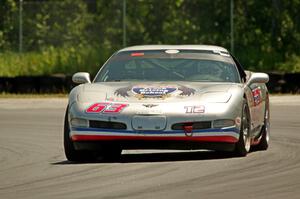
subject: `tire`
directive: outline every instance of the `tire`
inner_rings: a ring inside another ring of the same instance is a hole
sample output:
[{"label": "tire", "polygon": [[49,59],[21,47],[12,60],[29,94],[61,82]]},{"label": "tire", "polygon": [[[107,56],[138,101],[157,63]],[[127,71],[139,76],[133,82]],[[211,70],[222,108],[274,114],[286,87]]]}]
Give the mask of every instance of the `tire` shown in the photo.
[{"label": "tire", "polygon": [[247,155],[247,154],[250,150],[251,145],[250,130],[251,126],[249,109],[248,105],[245,99],[244,100],[242,108],[242,112],[240,134],[238,142],[236,143],[235,150],[234,152],[236,156],[241,157],[243,157]]},{"label": "tire", "polygon": [[120,159],[122,150],[121,147],[117,146],[109,147],[105,147],[100,151],[95,151],[75,150],[73,142],[70,137],[70,128],[68,120],[68,107],[65,114],[64,125],[64,149],[67,160],[77,162],[95,161],[98,158],[102,159],[106,161],[117,161]]},{"label": "tire", "polygon": [[261,130],[261,136],[262,136],[260,141],[259,144],[253,147],[254,150],[267,150],[269,146],[270,134],[270,115],[269,104],[267,103],[265,111],[264,124]]},{"label": "tire", "polygon": [[75,149],[72,141],[70,137],[70,129],[68,119],[68,107],[65,114],[64,125],[64,149],[67,160],[72,161],[78,161],[78,162],[90,160],[92,159],[92,154],[87,151],[79,151]]}]

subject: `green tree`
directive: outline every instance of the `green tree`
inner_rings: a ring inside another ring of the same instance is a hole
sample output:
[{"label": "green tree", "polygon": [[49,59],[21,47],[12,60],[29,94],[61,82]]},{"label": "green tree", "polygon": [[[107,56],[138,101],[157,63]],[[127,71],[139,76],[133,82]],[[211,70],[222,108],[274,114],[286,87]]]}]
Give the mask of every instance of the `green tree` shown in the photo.
[{"label": "green tree", "polygon": [[12,41],[16,40],[16,36],[17,32],[16,28],[14,26],[17,8],[17,3],[13,0],[1,0],[0,3],[0,52],[4,50],[5,49],[11,49],[13,44],[12,45]]}]

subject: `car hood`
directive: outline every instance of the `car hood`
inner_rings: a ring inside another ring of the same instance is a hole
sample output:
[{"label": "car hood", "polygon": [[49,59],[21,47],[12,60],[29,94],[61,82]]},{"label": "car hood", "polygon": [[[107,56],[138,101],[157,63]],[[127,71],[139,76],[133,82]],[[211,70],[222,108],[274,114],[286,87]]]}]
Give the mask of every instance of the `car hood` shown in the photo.
[{"label": "car hood", "polygon": [[203,102],[224,103],[228,102],[233,94],[229,91],[233,88],[241,87],[241,84],[231,83],[223,83],[183,82],[138,82],[102,82],[100,83],[93,83],[82,85],[80,90],[77,94],[77,101],[83,103],[104,102],[148,103],[169,103],[191,101]]}]

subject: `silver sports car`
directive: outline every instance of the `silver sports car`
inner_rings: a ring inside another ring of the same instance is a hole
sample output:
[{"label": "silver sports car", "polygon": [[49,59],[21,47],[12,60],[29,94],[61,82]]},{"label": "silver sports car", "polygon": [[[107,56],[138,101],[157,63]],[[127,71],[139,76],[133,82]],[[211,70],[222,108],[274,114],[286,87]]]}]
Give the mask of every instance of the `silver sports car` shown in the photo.
[{"label": "silver sports car", "polygon": [[246,156],[250,149],[266,150],[269,144],[270,124],[269,97],[267,88],[265,84],[269,79],[268,74],[244,71],[241,65],[226,49],[217,46],[195,45],[145,45],[125,48],[115,53],[101,68],[92,82],[88,73],[80,72],[73,75],[73,81],[80,84],[70,92],[68,105],[65,116],[64,137],[65,154],[69,161],[80,161],[101,156],[103,158],[114,159],[120,157],[122,149],[203,149],[223,151],[229,151],[238,156]]}]

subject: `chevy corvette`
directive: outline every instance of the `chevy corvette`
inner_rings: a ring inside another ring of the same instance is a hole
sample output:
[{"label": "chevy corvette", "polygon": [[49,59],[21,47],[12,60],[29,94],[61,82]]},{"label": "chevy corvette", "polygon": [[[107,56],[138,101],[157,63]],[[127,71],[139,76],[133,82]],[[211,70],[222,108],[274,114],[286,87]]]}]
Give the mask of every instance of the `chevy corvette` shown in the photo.
[{"label": "chevy corvette", "polygon": [[230,151],[237,156],[246,156],[250,149],[265,150],[269,147],[270,127],[270,114],[268,90],[265,84],[269,79],[268,74],[245,71],[239,62],[223,47],[203,45],[144,45],[124,48],[113,54],[101,68],[91,83],[89,72],[81,72],[75,73],[72,78],[73,82],[80,84],[70,91],[68,105],[65,116],[64,129],[64,148],[67,159],[71,161],[80,161],[92,158],[101,157],[109,159],[119,158],[123,149],[179,149],[184,150],[203,149],[221,151]]}]

